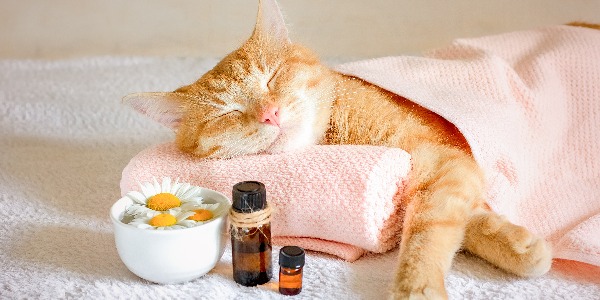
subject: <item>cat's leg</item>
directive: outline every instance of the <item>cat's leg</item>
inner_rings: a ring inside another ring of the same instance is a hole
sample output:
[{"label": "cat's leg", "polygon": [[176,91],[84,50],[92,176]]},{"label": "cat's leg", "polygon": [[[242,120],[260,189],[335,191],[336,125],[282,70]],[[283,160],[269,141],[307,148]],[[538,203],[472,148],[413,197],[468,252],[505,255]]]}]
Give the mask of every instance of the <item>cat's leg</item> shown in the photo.
[{"label": "cat's leg", "polygon": [[411,151],[413,168],[406,192],[405,201],[409,201],[405,214],[399,257],[399,263],[391,295],[392,299],[447,299],[444,281],[445,275],[450,268],[455,253],[461,246],[464,236],[466,226],[474,210],[482,205],[484,188],[483,177],[478,167],[471,157],[459,150],[436,145],[423,145]]},{"label": "cat's leg", "polygon": [[501,216],[491,211],[482,209],[479,213],[473,215],[469,221],[465,235],[464,246],[468,251],[481,257],[500,268],[517,275],[527,277],[539,276],[544,274],[550,269],[552,262],[552,252],[548,243],[541,238],[534,235],[524,227],[513,224]]}]

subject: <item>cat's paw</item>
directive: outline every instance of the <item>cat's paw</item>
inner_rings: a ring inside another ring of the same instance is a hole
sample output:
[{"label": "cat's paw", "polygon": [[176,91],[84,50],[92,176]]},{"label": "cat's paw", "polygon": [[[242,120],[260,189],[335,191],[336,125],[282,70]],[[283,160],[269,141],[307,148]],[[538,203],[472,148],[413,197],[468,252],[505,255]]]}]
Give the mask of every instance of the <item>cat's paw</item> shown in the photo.
[{"label": "cat's paw", "polygon": [[468,225],[465,240],[465,245],[468,250],[480,256],[501,268],[520,276],[527,277],[533,277],[543,275],[550,269],[552,262],[552,253],[550,245],[543,239],[536,236],[525,228],[511,223],[504,218],[495,214],[490,213],[478,216],[473,218]]},{"label": "cat's paw", "polygon": [[[443,275],[440,273],[435,272],[431,269],[427,270],[422,269],[420,270],[406,268],[404,272],[402,270],[397,274],[395,284],[392,288],[389,295],[389,299],[399,300],[402,299],[447,299],[447,294],[445,289]],[[412,271],[414,272],[411,276]]]},{"label": "cat's paw", "polygon": [[551,267],[552,261],[552,253],[550,245],[543,239],[534,235],[525,228],[507,222],[505,228],[502,232],[503,237],[511,247],[512,253],[509,253],[513,261],[511,271],[518,275],[526,277],[533,277],[540,276],[548,272]]},{"label": "cat's paw", "polygon": [[403,300],[407,299],[412,300],[443,300],[448,299],[446,292],[444,288],[440,289],[436,287],[423,287],[415,289],[396,287],[391,292],[388,298],[390,300]]}]

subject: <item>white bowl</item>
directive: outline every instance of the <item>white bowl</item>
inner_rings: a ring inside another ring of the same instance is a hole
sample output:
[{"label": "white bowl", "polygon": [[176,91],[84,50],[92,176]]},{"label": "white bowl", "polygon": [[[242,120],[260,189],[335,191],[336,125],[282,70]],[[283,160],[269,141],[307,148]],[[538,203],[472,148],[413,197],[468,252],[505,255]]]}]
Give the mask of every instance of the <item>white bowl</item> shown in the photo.
[{"label": "white bowl", "polygon": [[212,190],[202,188],[201,193],[205,203],[219,203],[220,206],[216,215],[211,221],[195,227],[162,231],[143,229],[123,223],[121,220],[127,207],[133,203],[131,199],[125,197],[119,200],[111,207],[110,216],[114,226],[115,243],[120,257],[129,270],[141,278],[157,283],[163,284],[180,283],[195,279],[209,272],[217,263],[223,254],[226,243],[229,237],[227,233],[227,215],[230,205],[228,198],[222,194]]}]

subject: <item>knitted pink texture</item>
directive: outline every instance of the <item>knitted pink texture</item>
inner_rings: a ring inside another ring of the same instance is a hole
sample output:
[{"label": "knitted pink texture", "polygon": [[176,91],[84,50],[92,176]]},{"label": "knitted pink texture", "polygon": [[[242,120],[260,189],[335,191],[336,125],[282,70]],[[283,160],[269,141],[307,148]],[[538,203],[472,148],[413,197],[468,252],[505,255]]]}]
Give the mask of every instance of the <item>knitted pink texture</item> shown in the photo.
[{"label": "knitted pink texture", "polygon": [[392,57],[352,63],[338,67],[339,71],[359,77],[412,100],[443,116],[456,125],[469,141],[475,157],[486,173],[489,186],[488,202],[495,211],[541,235],[553,243],[554,257],[580,261],[600,266],[600,31],[563,25],[536,30],[517,32],[481,38],[457,40],[452,46],[432,52],[428,57]]},{"label": "knitted pink texture", "polygon": [[395,247],[400,238],[402,218],[400,206],[400,196],[410,168],[410,157],[404,150],[370,146],[315,146],[300,152],[272,155],[245,156],[224,160],[201,160],[182,153],[171,143],[148,148],[133,158],[122,172],[121,193],[139,189],[139,182],[152,181],[153,177],[159,179],[166,176],[218,191],[230,197],[233,185],[239,181],[254,180],[263,182],[267,190],[267,201],[273,206],[272,233],[275,243],[300,245],[307,249],[329,253],[351,261],[358,259],[364,251],[383,252]]}]

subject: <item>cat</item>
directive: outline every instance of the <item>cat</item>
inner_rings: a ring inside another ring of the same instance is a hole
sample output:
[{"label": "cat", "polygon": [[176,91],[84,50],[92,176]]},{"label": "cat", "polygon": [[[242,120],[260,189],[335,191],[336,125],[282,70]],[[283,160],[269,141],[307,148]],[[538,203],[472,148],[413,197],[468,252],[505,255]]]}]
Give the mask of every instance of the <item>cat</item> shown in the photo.
[{"label": "cat", "polygon": [[513,224],[490,210],[485,201],[485,185],[483,173],[472,156],[469,145],[458,129],[444,118],[408,100],[357,78],[340,74],[325,66],[311,50],[291,42],[276,0],[260,0],[256,25],[250,38],[238,49],[232,52],[194,83],[179,88],[172,92],[140,93],[125,96],[124,101],[149,117],[176,130],[176,143],[181,151],[203,158],[228,158],[241,155],[293,151],[315,144],[365,144],[402,148],[411,154],[413,166],[404,196],[406,207],[397,268],[390,294],[391,299],[447,299],[444,279],[456,252],[462,248],[513,274],[526,277],[542,275],[550,269],[552,258],[549,244],[523,227]]}]

